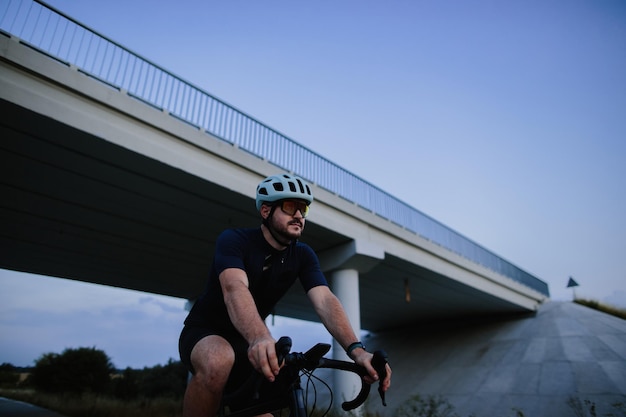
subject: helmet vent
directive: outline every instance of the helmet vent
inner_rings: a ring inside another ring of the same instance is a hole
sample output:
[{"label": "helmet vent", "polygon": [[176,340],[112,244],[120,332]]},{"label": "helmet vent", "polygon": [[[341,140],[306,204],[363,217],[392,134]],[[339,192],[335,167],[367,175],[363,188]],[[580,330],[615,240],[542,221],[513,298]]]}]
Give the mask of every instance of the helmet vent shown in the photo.
[{"label": "helmet vent", "polygon": [[305,193],[305,190],[302,182],[298,179],[297,182],[301,193]]},{"label": "helmet vent", "polygon": [[282,183],[274,183],[273,186],[275,190],[280,192],[284,191],[284,188]]}]

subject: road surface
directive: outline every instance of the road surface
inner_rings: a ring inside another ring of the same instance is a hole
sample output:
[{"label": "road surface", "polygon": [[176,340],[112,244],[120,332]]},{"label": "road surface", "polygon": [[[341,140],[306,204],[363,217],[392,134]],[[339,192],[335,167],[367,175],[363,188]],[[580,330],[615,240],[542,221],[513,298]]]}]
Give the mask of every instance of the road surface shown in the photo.
[{"label": "road surface", "polygon": [[64,417],[59,414],[30,404],[1,397],[0,398],[0,417]]}]

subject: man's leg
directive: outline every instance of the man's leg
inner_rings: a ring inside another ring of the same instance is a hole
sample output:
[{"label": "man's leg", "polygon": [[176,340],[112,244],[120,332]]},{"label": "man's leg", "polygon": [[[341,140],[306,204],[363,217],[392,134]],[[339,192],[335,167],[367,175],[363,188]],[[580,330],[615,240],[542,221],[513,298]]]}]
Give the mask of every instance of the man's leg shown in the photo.
[{"label": "man's leg", "polygon": [[183,402],[183,417],[211,417],[216,415],[222,398],[222,394],[235,360],[235,355],[230,343],[220,336],[213,335],[202,338],[194,347],[191,354],[191,362],[195,372],[187,386]]}]

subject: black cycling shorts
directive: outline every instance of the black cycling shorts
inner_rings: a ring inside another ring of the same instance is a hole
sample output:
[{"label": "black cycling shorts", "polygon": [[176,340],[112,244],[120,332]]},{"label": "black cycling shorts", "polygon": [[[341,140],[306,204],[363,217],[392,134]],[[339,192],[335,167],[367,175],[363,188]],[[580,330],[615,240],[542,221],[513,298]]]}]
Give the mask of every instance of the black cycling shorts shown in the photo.
[{"label": "black cycling shorts", "polygon": [[230,392],[236,389],[252,375],[254,369],[248,359],[247,354],[248,344],[242,336],[238,333],[228,334],[220,333],[208,328],[192,326],[185,326],[182,331],[179,340],[179,352],[181,361],[193,375],[194,371],[191,361],[191,353],[194,347],[202,338],[212,335],[219,335],[228,341],[233,347],[235,354],[235,362],[224,392]]}]

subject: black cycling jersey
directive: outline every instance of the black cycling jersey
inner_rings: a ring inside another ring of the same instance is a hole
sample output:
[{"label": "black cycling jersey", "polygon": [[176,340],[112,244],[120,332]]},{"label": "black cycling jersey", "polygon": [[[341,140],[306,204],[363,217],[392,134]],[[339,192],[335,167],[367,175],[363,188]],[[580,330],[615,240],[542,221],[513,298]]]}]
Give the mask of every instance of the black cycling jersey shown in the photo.
[{"label": "black cycling jersey", "polygon": [[298,241],[292,242],[284,251],[277,251],[266,241],[260,228],[251,229],[227,229],[217,239],[214,259],[206,289],[202,296],[196,301],[185,321],[188,326],[206,327],[218,332],[232,333],[235,329],[227,313],[221,286],[218,277],[226,268],[238,268],[245,271],[248,278],[250,291],[255,301],[260,316],[264,319],[271,313],[274,307],[295,281],[298,278],[305,292],[316,286],[328,284],[321,270],[317,256],[309,246]]}]

